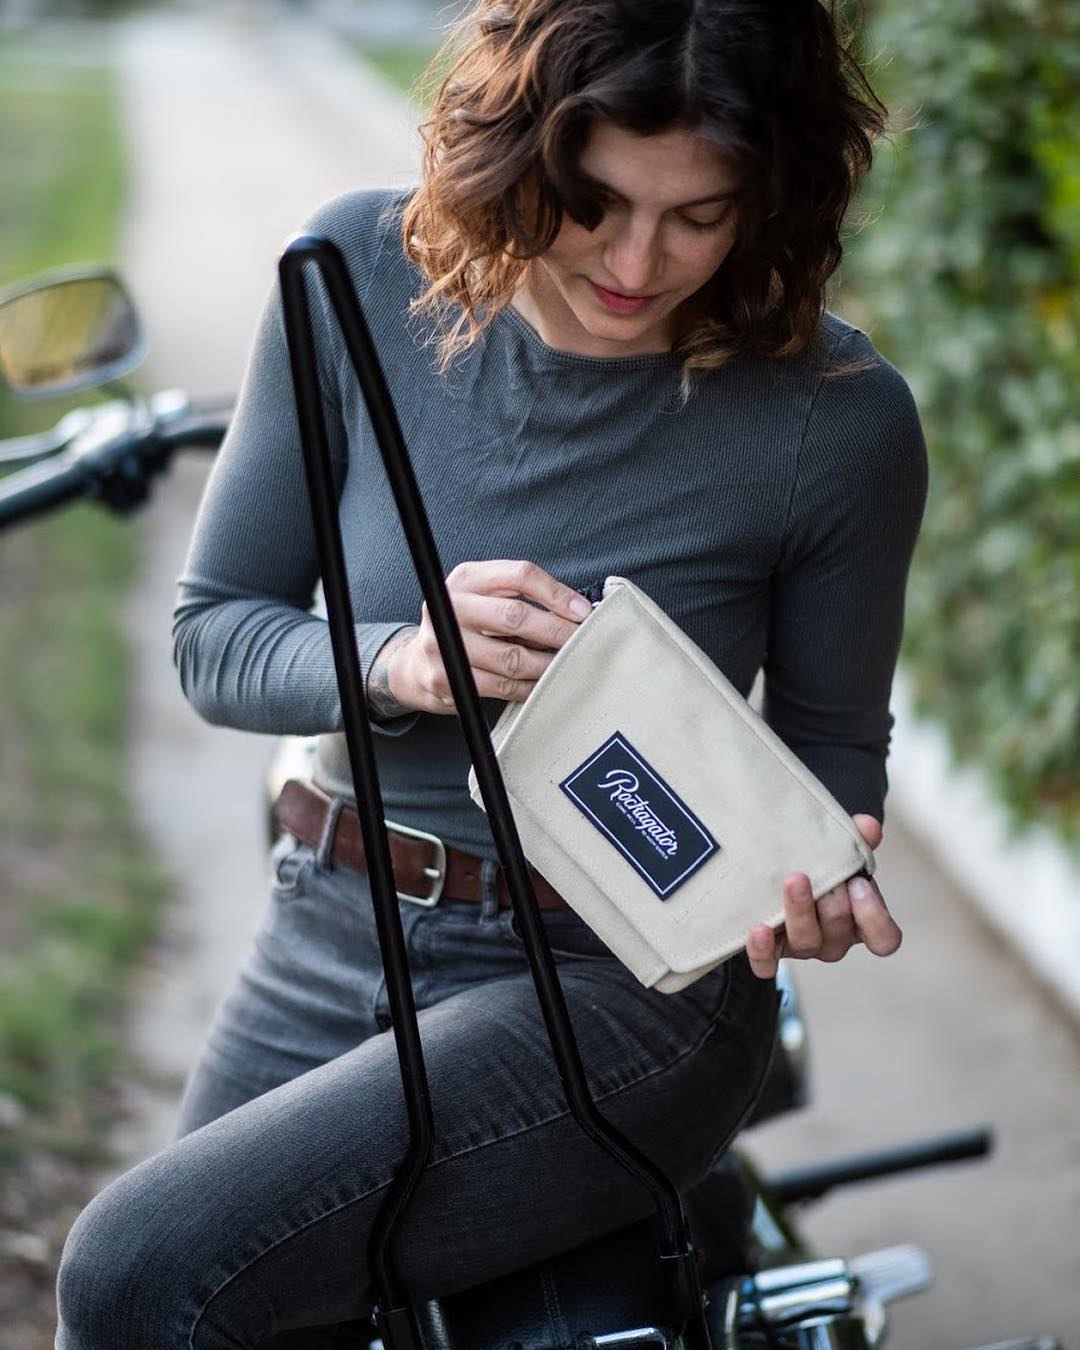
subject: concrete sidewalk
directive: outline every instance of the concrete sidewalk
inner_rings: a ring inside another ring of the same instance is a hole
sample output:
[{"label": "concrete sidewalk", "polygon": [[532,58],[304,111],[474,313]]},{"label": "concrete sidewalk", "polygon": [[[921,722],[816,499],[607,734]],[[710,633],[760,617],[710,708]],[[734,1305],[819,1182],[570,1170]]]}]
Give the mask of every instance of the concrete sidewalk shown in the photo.
[{"label": "concrete sidewalk", "polygon": [[[896,1313],[896,1350],[948,1350],[1038,1329],[1068,1338],[1080,1324],[1080,1142],[1080,1050],[1073,1034],[1023,970],[987,933],[893,817],[881,854],[881,884],[906,932],[905,948],[887,963],[857,952],[838,967],[807,966],[797,972],[809,1009],[818,1104],[811,1111],[763,1129],[748,1141],[755,1154],[777,1165],[990,1120],[1002,1131],[1002,1152],[990,1165],[895,1182],[825,1203],[813,1227],[825,1247],[841,1252],[914,1240],[931,1249],[939,1287]],[[125,25],[123,55],[137,175],[124,263],[153,334],[156,381],[206,394],[236,391],[246,347],[282,241],[320,200],[348,187],[408,179],[416,158],[408,108],[320,31],[241,7],[226,12],[143,16]],[[178,883],[171,925],[147,979],[133,1038],[154,1069],[161,1090],[142,1089],[126,1148],[132,1160],[167,1141],[179,1082],[194,1056],[215,1001],[239,959],[263,902],[264,858],[261,781],[271,742],[203,725],[181,698],[170,660],[169,612],[206,466],[189,463],[164,484],[144,522],[145,567],[130,619],[139,672],[131,770],[143,822]]]}]

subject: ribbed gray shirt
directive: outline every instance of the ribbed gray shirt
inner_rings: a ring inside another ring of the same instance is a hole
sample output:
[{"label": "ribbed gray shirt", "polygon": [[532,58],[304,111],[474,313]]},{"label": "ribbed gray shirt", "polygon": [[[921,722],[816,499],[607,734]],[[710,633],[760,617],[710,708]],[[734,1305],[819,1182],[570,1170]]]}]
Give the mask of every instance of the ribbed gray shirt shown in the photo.
[{"label": "ribbed gray shirt", "polygon": [[[327,235],[342,249],[382,360],[445,571],[463,560],[529,558],[572,587],[587,588],[613,573],[630,578],[664,608],[744,695],[763,669],[766,720],[847,809],[883,817],[890,689],[901,633],[905,581],[926,495],[926,452],[917,412],[906,382],[858,329],[827,313],[813,349],[783,362],[744,357],[698,381],[685,407],[679,399],[679,364],[667,354],[595,358],[552,349],[513,308],[502,311],[483,340],[440,377],[429,323],[406,313],[423,280],[402,253],[398,220],[401,192],[361,191],[340,196],[317,211],[304,228]],[[328,628],[311,610],[318,576],[277,286],[261,316],[236,411],[201,504],[174,614],[175,657],[185,694],[208,721],[266,733],[320,734],[316,779],[331,790],[351,791]],[[355,378],[321,289],[313,285],[319,355],[360,651],[364,668],[392,632],[419,619],[421,596]],[[422,714],[377,728],[376,746],[387,815],[472,851],[495,856],[485,818],[467,792],[468,757],[456,718]],[[823,375],[825,364],[869,360],[869,367],[844,375]]]}]

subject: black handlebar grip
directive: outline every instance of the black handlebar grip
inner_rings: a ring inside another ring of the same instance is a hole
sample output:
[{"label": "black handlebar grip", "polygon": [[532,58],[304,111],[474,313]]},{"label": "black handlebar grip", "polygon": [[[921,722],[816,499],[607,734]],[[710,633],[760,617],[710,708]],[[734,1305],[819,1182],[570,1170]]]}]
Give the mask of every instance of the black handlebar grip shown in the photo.
[{"label": "black handlebar grip", "polygon": [[86,465],[64,455],[61,464],[54,459],[46,463],[34,464],[0,479],[0,529],[23,522],[45,513],[64,503],[87,495],[90,478]]}]

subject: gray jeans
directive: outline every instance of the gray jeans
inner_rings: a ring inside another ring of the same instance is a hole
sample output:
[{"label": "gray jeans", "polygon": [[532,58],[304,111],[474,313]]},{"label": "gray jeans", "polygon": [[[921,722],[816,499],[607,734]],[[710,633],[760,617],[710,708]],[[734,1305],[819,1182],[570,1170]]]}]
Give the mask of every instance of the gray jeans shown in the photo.
[{"label": "gray jeans", "polygon": [[[364,1260],[369,1231],[407,1140],[406,1119],[369,894],[357,873],[328,867],[313,849],[287,840],[275,850],[272,896],[248,958],[219,1010],[184,1095],[178,1141],[110,1184],[81,1214],[68,1237],[58,1283],[59,1350],[207,1350],[322,1344],[317,1328],[368,1315],[373,1295]],[[419,1298],[462,1289],[626,1225],[651,1211],[646,1194],[580,1131],[569,1117],[513,917],[489,897],[485,903],[446,900],[432,910],[401,904],[434,1109],[436,1133],[433,1161],[418,1187],[396,1255],[405,1286]],[[572,912],[555,911],[544,918],[593,1092],[608,1117],[684,1187],[698,1179],[747,1114],[763,1079],[774,1035],[777,992],[737,957],[676,996],[644,990]]]}]

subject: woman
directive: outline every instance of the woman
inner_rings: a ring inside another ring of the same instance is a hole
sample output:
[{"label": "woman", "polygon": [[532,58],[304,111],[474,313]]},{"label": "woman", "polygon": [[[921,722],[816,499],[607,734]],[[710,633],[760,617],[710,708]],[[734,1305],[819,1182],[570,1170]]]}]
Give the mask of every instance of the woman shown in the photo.
[{"label": "woman", "polygon": [[[479,691],[494,702],[523,699],[587,611],[579,592],[614,572],[638,581],[745,692],[763,667],[769,722],[851,813],[872,845],[880,841],[890,685],[900,633],[905,578],[925,495],[925,449],[908,387],[863,334],[824,310],[824,287],[840,258],[838,228],[885,115],[816,0],[620,0],[481,0],[467,26],[467,46],[435,102],[422,183],[413,193],[355,192],[328,204],[308,222],[342,247],[376,340],[422,488]],[[69,1238],[59,1288],[63,1350],[146,1350],[319,1343],[317,1328],[366,1314],[373,1292],[361,1265],[372,1223],[403,1150],[406,1126],[362,860],[349,844],[351,786],[326,625],[308,612],[317,575],[277,296],[264,312],[237,411],[200,513],[176,612],[176,656],[186,693],[209,720],[271,733],[319,733],[316,789],[288,810],[269,909],[186,1090],[178,1142],[113,1184],[86,1209]],[[387,816],[457,850],[439,905],[401,904],[435,1108],[436,1146],[397,1252],[402,1276],[417,1297],[462,1288],[604,1233],[649,1212],[648,1198],[569,1121],[484,817],[466,794],[467,758],[436,645],[340,337],[324,308],[317,344]],[[675,996],[644,990],[548,887],[544,914],[591,1083],[605,1114],[685,1186],[700,1176],[752,1107],[771,1049],[779,952],[836,961],[857,941],[888,955],[901,938],[875,885],[850,884],[813,903],[805,875],[786,879],[784,930],[754,929],[741,955]]]}]

